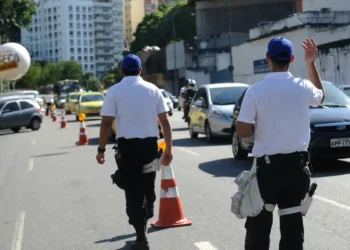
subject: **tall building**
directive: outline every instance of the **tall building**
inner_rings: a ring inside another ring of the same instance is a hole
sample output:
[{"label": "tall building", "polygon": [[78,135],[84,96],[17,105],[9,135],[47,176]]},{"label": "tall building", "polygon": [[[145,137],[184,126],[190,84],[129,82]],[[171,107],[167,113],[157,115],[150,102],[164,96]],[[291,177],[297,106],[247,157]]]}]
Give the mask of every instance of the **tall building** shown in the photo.
[{"label": "tall building", "polygon": [[98,77],[102,77],[111,69],[117,65],[122,58],[122,52],[124,48],[123,15],[123,0],[36,0],[39,4],[37,15],[33,17],[32,23],[27,29],[23,29],[21,33],[22,42],[28,49],[32,56],[33,60],[39,60],[55,62],[74,60],[81,64],[84,72],[90,72]]}]

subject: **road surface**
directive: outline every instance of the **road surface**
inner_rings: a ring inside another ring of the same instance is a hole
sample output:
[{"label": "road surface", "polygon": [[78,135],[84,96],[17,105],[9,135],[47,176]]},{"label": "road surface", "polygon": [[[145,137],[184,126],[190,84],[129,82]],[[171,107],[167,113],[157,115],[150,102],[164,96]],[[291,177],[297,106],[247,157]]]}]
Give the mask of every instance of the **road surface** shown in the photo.
[{"label": "road surface", "polygon": [[[98,165],[95,160],[100,120],[88,120],[86,124],[90,145],[76,146],[79,136],[79,125],[73,115],[66,117],[68,121],[68,128],[60,130],[60,124],[45,117],[45,122],[39,131],[22,130],[17,134],[0,130],[0,250],[93,250],[126,249],[135,238],[132,227],[128,225],[125,213],[125,199],[123,194],[111,181],[110,176],[116,168],[113,156],[112,143],[107,146],[107,163],[103,166]],[[237,219],[230,211],[231,196],[237,191],[233,180],[241,171],[249,168],[251,161],[243,162],[233,160],[229,139],[209,145],[202,136],[197,140],[189,139],[189,133],[179,111],[171,117],[174,139],[174,157],[173,166],[185,215],[193,221],[192,226],[159,230],[149,228],[149,237],[151,249],[182,250],[234,250],[242,250],[244,245],[244,220]],[[304,249],[313,250],[348,250],[350,243],[350,165],[347,161],[325,162],[323,167],[314,174],[319,185],[317,196],[305,221],[306,240]],[[276,210],[271,238],[271,249],[278,250],[279,228],[277,212]],[[156,193],[159,194],[160,180],[158,176]]]}]

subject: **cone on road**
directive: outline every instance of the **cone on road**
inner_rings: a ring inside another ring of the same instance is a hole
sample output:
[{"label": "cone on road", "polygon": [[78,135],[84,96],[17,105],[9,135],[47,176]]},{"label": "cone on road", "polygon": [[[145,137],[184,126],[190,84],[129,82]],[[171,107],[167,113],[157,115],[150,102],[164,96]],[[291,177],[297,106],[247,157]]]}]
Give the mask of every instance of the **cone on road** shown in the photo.
[{"label": "cone on road", "polygon": [[52,115],[52,120],[53,122],[57,121],[56,112],[57,111],[53,110]]},{"label": "cone on road", "polygon": [[152,222],[152,226],[158,228],[165,228],[183,226],[187,226],[192,224],[192,221],[187,218],[185,218],[183,209],[177,186],[176,187],[176,182],[172,167],[170,166],[163,166],[161,176],[162,177],[161,182],[160,198],[159,217],[158,221]]},{"label": "cone on road", "polygon": [[84,121],[81,121],[80,124],[80,129],[79,142],[76,144],[81,145],[87,145],[89,142],[87,134],[85,125]]},{"label": "cone on road", "polygon": [[68,127],[67,123],[65,119],[64,112],[62,112],[61,121],[61,128],[67,128]]}]

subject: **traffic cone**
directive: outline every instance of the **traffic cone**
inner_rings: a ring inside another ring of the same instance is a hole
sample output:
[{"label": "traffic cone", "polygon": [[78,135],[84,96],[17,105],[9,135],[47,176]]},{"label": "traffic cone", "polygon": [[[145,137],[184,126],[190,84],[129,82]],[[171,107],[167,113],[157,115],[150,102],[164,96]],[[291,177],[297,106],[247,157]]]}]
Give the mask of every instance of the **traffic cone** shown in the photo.
[{"label": "traffic cone", "polygon": [[67,123],[65,119],[64,113],[62,111],[61,122],[61,128],[67,128],[67,126],[68,128]]},{"label": "traffic cone", "polygon": [[53,122],[57,121],[56,113],[55,109],[52,113],[53,113],[52,118]]},{"label": "traffic cone", "polygon": [[178,189],[176,185],[176,182],[172,167],[170,166],[162,166],[162,174],[160,196],[159,219],[156,221],[152,222],[152,226],[158,228],[163,228],[183,226],[187,226],[192,224],[192,221],[187,218],[185,218],[184,213],[179,195]]},{"label": "traffic cone", "polygon": [[78,141],[77,145],[87,145],[89,142],[86,131],[86,129],[84,121],[81,121],[80,124],[80,128],[79,143]]}]

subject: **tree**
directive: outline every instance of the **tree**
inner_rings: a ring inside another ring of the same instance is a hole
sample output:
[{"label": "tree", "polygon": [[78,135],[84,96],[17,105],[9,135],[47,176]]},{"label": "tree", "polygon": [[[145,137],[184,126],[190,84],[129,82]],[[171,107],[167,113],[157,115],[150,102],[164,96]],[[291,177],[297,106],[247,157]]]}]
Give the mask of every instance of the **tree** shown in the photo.
[{"label": "tree", "polygon": [[40,87],[42,78],[42,67],[39,65],[41,64],[33,63],[27,73],[16,83],[16,87],[19,88],[24,88],[37,89]]},{"label": "tree", "polygon": [[135,33],[134,32],[135,40],[131,44],[130,48],[131,52],[135,54],[145,46],[156,46],[163,48],[173,40],[173,27],[172,22],[174,19],[176,34],[176,40],[182,40],[193,41],[196,34],[195,19],[193,12],[193,8],[188,6],[186,1],[176,3],[173,7],[167,4],[160,4],[157,11],[145,16],[141,23],[138,26]]},{"label": "tree", "polygon": [[0,24],[1,28],[0,33],[2,41],[6,42],[8,40],[16,40],[21,28],[25,28],[30,24],[32,20],[32,16],[37,13],[37,3],[33,0],[0,0]]},{"label": "tree", "polygon": [[87,84],[86,88],[89,90],[95,91],[99,91],[100,89],[100,85],[99,80],[95,77],[90,77],[88,81],[87,80]]}]

